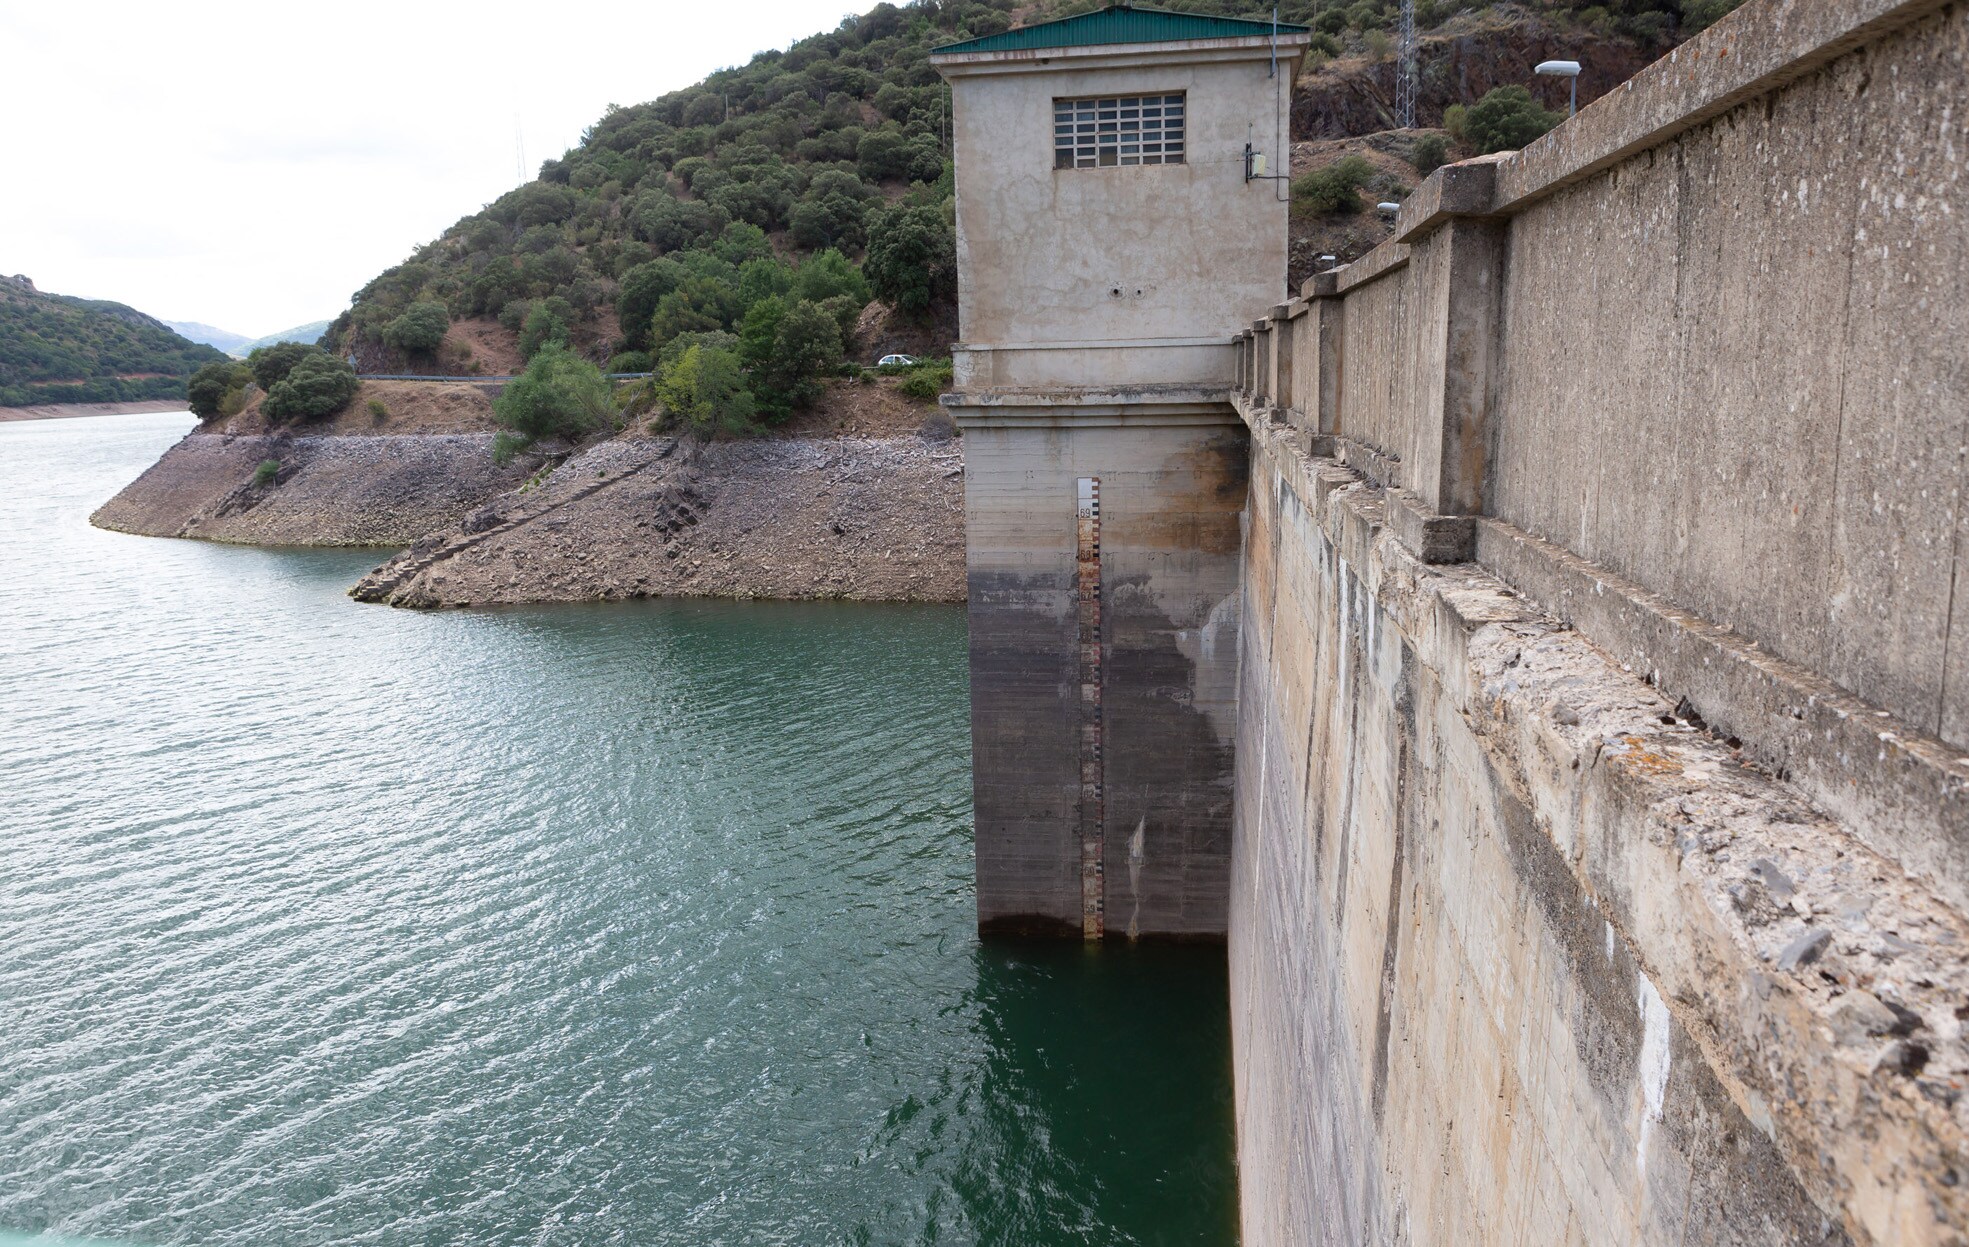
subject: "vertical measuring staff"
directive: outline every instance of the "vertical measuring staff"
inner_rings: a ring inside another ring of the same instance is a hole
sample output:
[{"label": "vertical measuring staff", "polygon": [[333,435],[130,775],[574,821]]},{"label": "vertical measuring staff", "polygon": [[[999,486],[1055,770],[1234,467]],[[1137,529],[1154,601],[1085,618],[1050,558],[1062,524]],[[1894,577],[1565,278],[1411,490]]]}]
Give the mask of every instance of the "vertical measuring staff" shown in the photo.
[{"label": "vertical measuring staff", "polygon": [[1077,520],[1076,583],[1079,654],[1081,799],[1079,829],[1080,834],[1083,937],[1089,941],[1104,936],[1104,779],[1102,697],[1102,617],[1100,545],[1100,483],[1097,477],[1077,480]]}]

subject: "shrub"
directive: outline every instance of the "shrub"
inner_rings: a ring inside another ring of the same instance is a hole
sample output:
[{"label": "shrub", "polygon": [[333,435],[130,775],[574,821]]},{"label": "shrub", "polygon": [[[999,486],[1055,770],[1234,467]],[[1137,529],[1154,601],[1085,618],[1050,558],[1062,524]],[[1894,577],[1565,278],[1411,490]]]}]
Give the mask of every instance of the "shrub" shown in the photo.
[{"label": "shrub", "polygon": [[493,404],[495,418],[508,429],[529,440],[547,437],[577,439],[600,428],[612,413],[613,405],[608,383],[595,366],[568,352],[561,343],[548,342],[533,356],[524,374],[506,387]]},{"label": "shrub", "polygon": [[265,459],[258,464],[252,478],[252,486],[256,488],[265,488],[275,483],[282,465],[278,459]]},{"label": "shrub", "polygon": [[1468,109],[1462,121],[1469,144],[1480,154],[1521,148],[1547,133],[1564,118],[1559,114],[1547,111],[1536,102],[1525,87],[1518,85],[1496,87]]},{"label": "shrub", "polygon": [[665,368],[658,379],[657,394],[670,416],[698,433],[744,433],[754,431],[755,400],[745,386],[741,363],[735,352],[693,344]]},{"label": "shrub", "polygon": [[1372,165],[1364,158],[1356,155],[1346,157],[1324,167],[1304,174],[1292,183],[1293,206],[1298,211],[1316,215],[1357,213],[1361,206],[1357,191],[1374,173]]},{"label": "shrub", "polygon": [[902,179],[908,175],[910,164],[909,140],[897,129],[886,128],[865,133],[858,146],[856,156],[862,177],[876,182]]},{"label": "shrub", "polygon": [[639,197],[632,221],[636,236],[665,252],[686,249],[699,239],[716,235],[731,221],[731,215],[723,208],[708,202],[679,200],[665,192],[655,192]]},{"label": "shrub", "polygon": [[613,356],[608,363],[608,373],[646,373],[651,371],[651,360],[649,354],[643,351],[626,351]]},{"label": "shrub", "polygon": [[622,275],[615,307],[622,330],[631,347],[640,348],[648,344],[649,327],[659,301],[679,286],[687,275],[686,270],[675,260],[664,258],[638,264]]},{"label": "shrub", "polygon": [[660,373],[678,360],[692,346],[737,352],[740,345],[738,337],[731,333],[719,330],[682,334],[670,340],[652,360],[653,370]]},{"label": "shrub", "polygon": [[1446,107],[1443,116],[1443,127],[1454,141],[1468,145],[1468,107],[1461,104],[1454,104]]},{"label": "shrub", "polygon": [[307,420],[324,418],[342,410],[356,394],[360,384],[353,369],[343,361],[313,348],[308,348],[310,352],[291,367],[282,379],[269,388],[261,410],[271,420]]},{"label": "shrub", "polygon": [[758,226],[748,221],[738,220],[729,224],[711,244],[711,251],[720,259],[737,267],[752,261],[772,258],[774,253],[765,232]]},{"label": "shrub", "polygon": [[569,329],[566,319],[548,305],[556,301],[549,299],[535,305],[527,313],[520,332],[519,347],[523,358],[530,360],[549,343],[565,347],[568,341]]},{"label": "shrub", "polygon": [[385,404],[380,400],[372,398],[367,402],[367,409],[373,420],[380,422],[388,418],[389,413]]},{"label": "shrub", "polygon": [[786,294],[792,287],[792,270],[776,259],[759,258],[747,261],[740,267],[737,286],[739,303],[748,309],[763,298]]},{"label": "shrub", "polygon": [[899,311],[920,315],[933,304],[954,296],[956,276],[954,232],[938,206],[900,203],[877,209],[870,215],[868,252],[863,271],[874,293]]},{"label": "shrub", "polygon": [[[202,420],[235,413],[243,407],[245,386],[253,382],[253,374],[245,364],[229,360],[222,360],[206,364],[193,373],[186,383],[186,395],[190,410]],[[237,402],[229,413],[226,409],[236,397]]]},{"label": "shrub", "polygon": [[303,359],[322,353],[317,347],[298,343],[282,342],[271,346],[257,348],[250,353],[246,361],[254,379],[262,389],[270,393],[277,384],[286,378],[290,370]]},{"label": "shrub", "polygon": [[949,389],[955,376],[949,360],[933,360],[920,363],[906,372],[897,388],[904,395],[919,402],[935,403],[940,395]]},{"label": "shrub", "polygon": [[1385,31],[1375,29],[1367,32],[1364,38],[1365,47],[1370,59],[1378,62],[1386,60],[1392,55],[1392,40]]},{"label": "shrub", "polygon": [[835,369],[842,359],[842,343],[836,319],[816,303],[802,299],[788,305],[776,297],[757,304],[747,315],[740,337],[740,357],[748,368],[761,407],[781,418],[793,409],[808,407],[822,395],[822,378]]},{"label": "shrub", "polygon": [[789,291],[792,297],[818,303],[837,296],[846,296],[855,300],[858,306],[866,304],[870,297],[869,283],[862,273],[837,250],[830,248],[813,256],[793,273]]},{"label": "shrub", "polygon": [[1426,176],[1447,161],[1448,145],[1445,136],[1430,134],[1425,135],[1416,142],[1410,157],[1411,164],[1421,175]]},{"label": "shrub", "polygon": [[390,322],[382,332],[386,344],[409,355],[429,356],[437,352],[451,323],[445,303],[433,300],[421,300],[411,304],[405,311]]},{"label": "shrub", "polygon": [[687,276],[681,285],[660,300],[650,322],[649,340],[656,343],[666,343],[679,334],[726,329],[739,314],[737,290],[713,277]]},{"label": "shrub", "polygon": [[511,462],[516,455],[530,446],[533,439],[510,430],[500,430],[495,434],[492,450],[492,456],[496,465],[503,466]]},{"label": "shrub", "polygon": [[1706,28],[1737,8],[1743,0],[1681,0],[1681,24],[1684,35],[1692,35]]}]

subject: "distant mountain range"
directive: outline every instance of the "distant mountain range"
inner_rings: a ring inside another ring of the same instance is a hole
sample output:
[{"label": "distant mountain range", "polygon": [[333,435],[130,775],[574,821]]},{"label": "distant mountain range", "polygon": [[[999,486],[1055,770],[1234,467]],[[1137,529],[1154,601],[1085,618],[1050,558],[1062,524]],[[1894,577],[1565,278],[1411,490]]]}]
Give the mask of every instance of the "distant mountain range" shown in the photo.
[{"label": "distant mountain range", "polygon": [[253,338],[196,322],[163,322],[177,333],[192,341],[212,346],[235,357],[243,358],[255,348],[285,341],[313,344],[320,338],[331,322],[327,319],[298,326],[258,338]]},{"label": "distant mountain range", "polygon": [[26,276],[0,276],[0,406],[27,406],[43,404],[123,402],[184,397],[187,377],[202,365],[226,358],[213,347],[187,339],[156,319],[120,303],[43,293]]},{"label": "distant mountain range", "polygon": [[240,354],[251,338],[198,322],[163,321],[165,325],[181,336],[191,341],[208,345],[229,354]]},{"label": "distant mountain range", "polygon": [[257,347],[272,345],[279,342],[294,342],[309,345],[315,344],[327,330],[332,321],[325,319],[298,326],[246,342],[237,348],[230,349],[230,353],[242,357]]}]

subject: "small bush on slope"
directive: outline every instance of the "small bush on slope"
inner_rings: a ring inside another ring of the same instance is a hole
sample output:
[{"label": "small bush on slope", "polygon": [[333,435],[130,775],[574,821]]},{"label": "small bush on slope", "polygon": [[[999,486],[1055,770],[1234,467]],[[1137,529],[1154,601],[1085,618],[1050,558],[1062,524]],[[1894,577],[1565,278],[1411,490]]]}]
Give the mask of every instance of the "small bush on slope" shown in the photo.
[{"label": "small bush on slope", "polygon": [[494,416],[504,427],[527,441],[551,437],[577,440],[603,428],[612,420],[614,409],[610,387],[598,368],[551,341],[539,348],[523,375],[508,385],[493,403]]},{"label": "small bush on slope", "polygon": [[260,410],[271,420],[308,420],[324,418],[344,409],[359,389],[359,382],[354,371],[347,363],[315,348],[307,348],[310,353],[294,364],[282,379],[270,387]]}]

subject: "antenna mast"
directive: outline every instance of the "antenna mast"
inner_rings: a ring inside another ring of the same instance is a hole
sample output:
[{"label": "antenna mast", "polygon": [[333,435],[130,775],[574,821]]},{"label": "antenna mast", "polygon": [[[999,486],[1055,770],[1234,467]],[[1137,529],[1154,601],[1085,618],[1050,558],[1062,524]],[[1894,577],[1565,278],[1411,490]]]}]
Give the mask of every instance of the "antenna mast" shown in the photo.
[{"label": "antenna mast", "polygon": [[1396,88],[1396,111],[1399,128],[1414,129],[1417,82],[1417,47],[1415,21],[1415,0],[1403,0],[1402,5]]}]

